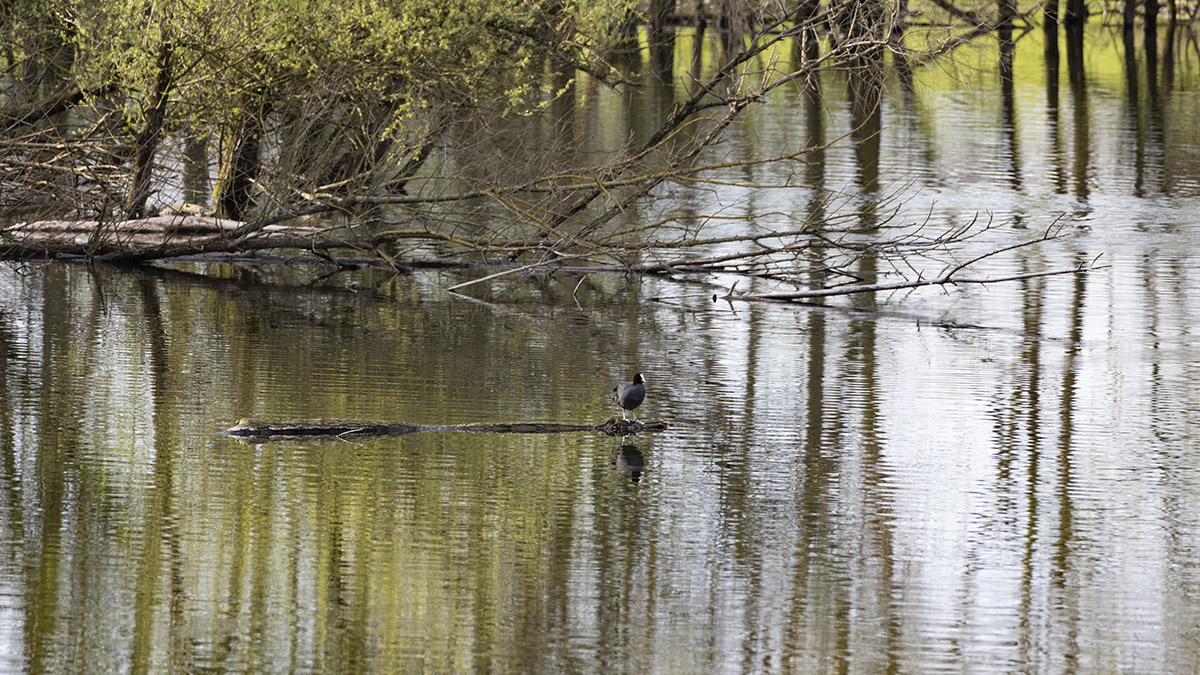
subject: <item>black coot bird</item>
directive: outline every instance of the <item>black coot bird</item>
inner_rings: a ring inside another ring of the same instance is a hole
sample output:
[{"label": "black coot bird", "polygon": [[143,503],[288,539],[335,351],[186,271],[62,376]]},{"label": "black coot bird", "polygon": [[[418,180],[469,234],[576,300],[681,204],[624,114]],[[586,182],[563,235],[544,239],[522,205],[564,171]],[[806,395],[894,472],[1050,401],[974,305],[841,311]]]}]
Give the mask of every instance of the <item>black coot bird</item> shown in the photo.
[{"label": "black coot bird", "polygon": [[639,406],[644,400],[646,391],[644,376],[640,373],[636,373],[631,382],[622,382],[613,389],[613,399],[622,409],[622,417],[627,420],[626,411],[631,411]]}]

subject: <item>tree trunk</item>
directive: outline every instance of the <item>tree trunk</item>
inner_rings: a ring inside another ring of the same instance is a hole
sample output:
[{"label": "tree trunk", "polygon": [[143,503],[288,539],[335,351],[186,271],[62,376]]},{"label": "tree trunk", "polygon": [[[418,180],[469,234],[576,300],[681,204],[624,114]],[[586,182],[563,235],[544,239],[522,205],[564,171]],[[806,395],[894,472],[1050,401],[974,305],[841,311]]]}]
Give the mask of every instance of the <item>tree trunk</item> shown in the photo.
[{"label": "tree trunk", "polygon": [[[907,59],[906,52],[905,32],[907,27],[907,18],[909,14],[909,5],[908,0],[896,0],[893,6],[894,13],[888,35],[889,47],[893,56],[894,63],[905,87],[911,87],[912,79],[912,69]],[[1002,4],[1006,0],[1001,0]]]},{"label": "tree trunk", "polygon": [[208,205],[211,194],[209,178],[208,136],[189,129],[185,131],[185,140],[183,162],[183,191],[184,201],[188,203]]},{"label": "tree trunk", "polygon": [[124,210],[127,218],[139,218],[145,215],[146,203],[151,193],[154,161],[164,124],[169,92],[172,84],[172,44],[165,40],[160,44],[156,64],[157,73],[145,121],[136,141],[133,181],[126,202]]},{"label": "tree trunk", "polygon": [[1001,30],[1007,30],[1011,32],[1014,19],[1017,13],[1016,3],[1012,0],[999,0],[998,7],[999,22],[998,27]]},{"label": "tree trunk", "polygon": [[1175,39],[1177,24],[1177,7],[1176,0],[1168,0],[1167,5],[1167,34],[1165,38],[1165,43],[1163,59],[1162,86],[1164,92],[1168,91],[1173,87],[1175,59]]},{"label": "tree trunk", "polygon": [[668,24],[674,20],[675,10],[675,0],[650,0],[648,15],[648,45],[655,74],[663,81],[670,81],[673,75],[674,48],[675,44],[674,33],[668,29]]},{"label": "tree trunk", "polygon": [[796,20],[800,28],[796,44],[801,65],[807,65],[816,61],[820,56],[820,45],[817,31],[819,20],[819,0],[801,0]]},{"label": "tree trunk", "polygon": [[665,42],[668,38],[668,25],[673,19],[675,12],[675,0],[650,0],[647,14],[648,24],[648,43],[652,46]]},{"label": "tree trunk", "polygon": [[245,112],[232,132],[232,138],[222,159],[218,177],[218,183],[214,190],[214,209],[223,216],[235,220],[243,220],[252,204],[252,188],[257,179],[260,167],[259,156],[265,111],[260,109],[254,112]]},{"label": "tree trunk", "polygon": [[1156,32],[1157,24],[1157,17],[1159,10],[1159,4],[1158,0],[1144,0],[1143,7],[1146,36],[1145,46],[1148,51],[1152,43],[1156,48],[1157,36]]},{"label": "tree trunk", "polygon": [[1044,10],[1043,28],[1044,38],[1044,56],[1047,64],[1053,63],[1056,71],[1059,59],[1058,30],[1058,0],[1047,0]]},{"label": "tree trunk", "polygon": [[1069,25],[1081,25],[1085,22],[1087,15],[1085,0],[1067,0],[1066,10],[1063,16],[1063,23]]}]

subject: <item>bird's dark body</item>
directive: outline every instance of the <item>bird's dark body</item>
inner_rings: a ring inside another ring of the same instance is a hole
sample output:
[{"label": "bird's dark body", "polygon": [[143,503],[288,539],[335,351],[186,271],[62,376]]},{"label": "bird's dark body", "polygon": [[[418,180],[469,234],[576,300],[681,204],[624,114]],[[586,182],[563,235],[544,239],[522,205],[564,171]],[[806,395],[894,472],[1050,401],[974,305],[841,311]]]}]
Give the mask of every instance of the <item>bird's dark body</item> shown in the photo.
[{"label": "bird's dark body", "polygon": [[613,400],[624,410],[633,410],[642,404],[645,398],[646,389],[645,386],[645,380],[641,373],[637,373],[634,377],[632,382],[623,382],[614,388]]}]

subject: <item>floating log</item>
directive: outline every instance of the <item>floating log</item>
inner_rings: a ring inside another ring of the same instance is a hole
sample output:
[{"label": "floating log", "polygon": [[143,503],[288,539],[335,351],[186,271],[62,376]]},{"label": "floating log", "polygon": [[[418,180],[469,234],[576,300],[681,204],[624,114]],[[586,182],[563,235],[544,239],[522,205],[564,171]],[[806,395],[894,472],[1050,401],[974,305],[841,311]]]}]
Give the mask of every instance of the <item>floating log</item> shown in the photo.
[{"label": "floating log", "polygon": [[221,433],[243,440],[265,441],[323,437],[327,438],[360,439],[371,437],[397,436],[420,432],[526,433],[553,433],[599,431],[611,436],[633,435],[646,431],[656,431],[668,429],[666,421],[647,421],[618,419],[614,417],[599,425],[558,424],[552,423],[481,423],[457,425],[422,425],[372,420],[338,419],[303,419],[274,422],[244,419]]}]

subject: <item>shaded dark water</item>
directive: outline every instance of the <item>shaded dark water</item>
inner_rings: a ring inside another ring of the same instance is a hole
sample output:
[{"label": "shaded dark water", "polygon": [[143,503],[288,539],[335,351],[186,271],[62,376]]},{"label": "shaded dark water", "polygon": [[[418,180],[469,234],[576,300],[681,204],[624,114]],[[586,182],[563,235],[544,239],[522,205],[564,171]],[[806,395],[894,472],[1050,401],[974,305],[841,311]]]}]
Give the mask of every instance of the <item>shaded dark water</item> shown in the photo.
[{"label": "shaded dark water", "polygon": [[[357,273],[358,293],[307,269],[124,271],[63,264],[0,267],[0,665],[2,671],[423,670],[734,672],[741,671],[1196,671],[1200,666],[1200,365],[1195,297],[1200,289],[1200,114],[1193,58],[1152,115],[1130,99],[1119,46],[1096,48],[1084,89],[1064,87],[1052,115],[1039,49],[1018,44],[1011,110],[994,96],[995,73],[983,66],[970,86],[930,76],[908,97],[888,91],[881,117],[879,182],[903,185],[905,210],[944,224],[987,210],[1008,220],[980,245],[1010,242],[1068,212],[1067,239],[990,262],[989,272],[1029,271],[1104,256],[1113,266],[1096,274],[1026,280],[999,287],[862,299],[827,308],[712,303],[705,290],[664,280],[597,275],[566,274],[502,279],[470,290],[477,303],[444,292],[461,275]],[[671,430],[623,440],[598,434],[516,435],[429,433],[365,442],[242,444],[216,433],[241,418],[364,417],[432,424],[520,421],[596,423],[614,414],[607,391],[637,370],[646,374],[650,393],[639,415],[672,421]],[[764,109],[739,130],[737,152],[766,152],[816,124],[800,102]],[[863,204],[864,156],[842,145],[827,151],[819,180]],[[742,193],[714,192],[715,203],[756,214],[804,212],[804,196]],[[819,110],[829,139],[846,132],[851,117],[832,77]]]}]

